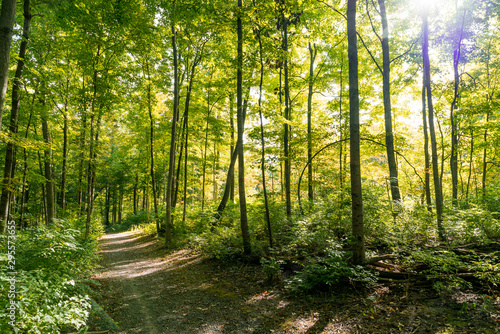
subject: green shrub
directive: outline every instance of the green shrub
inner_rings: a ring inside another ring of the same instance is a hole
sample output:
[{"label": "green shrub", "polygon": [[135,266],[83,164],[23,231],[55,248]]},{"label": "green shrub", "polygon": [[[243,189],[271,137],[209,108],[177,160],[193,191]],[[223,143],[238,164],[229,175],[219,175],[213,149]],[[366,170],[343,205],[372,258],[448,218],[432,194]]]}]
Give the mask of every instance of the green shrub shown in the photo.
[{"label": "green shrub", "polygon": [[376,283],[376,276],[362,266],[356,266],[349,264],[347,253],[331,247],[327,251],[326,257],[315,257],[309,258],[308,262],[304,267],[304,269],[297,274],[285,280],[285,287],[289,292],[294,293],[308,292],[322,290],[329,290],[333,288],[345,287],[355,283],[360,283],[364,285],[372,285]]},{"label": "green shrub", "polygon": [[[71,228],[71,223],[63,221],[58,221],[49,227],[44,226],[17,232],[15,257],[16,263],[16,302],[18,306],[15,323],[19,331],[25,333],[58,333],[65,329],[78,329],[84,326],[90,309],[90,301],[86,294],[89,290],[84,283],[91,271],[96,265],[97,258],[95,241],[89,241],[85,242],[80,239],[80,231]],[[11,286],[9,280],[12,276],[7,273],[6,259],[4,255],[0,260],[1,267],[0,276],[0,332],[7,333],[12,329],[7,320],[7,308],[11,300],[7,297]],[[6,254],[6,241],[2,239],[2,254]]]}]

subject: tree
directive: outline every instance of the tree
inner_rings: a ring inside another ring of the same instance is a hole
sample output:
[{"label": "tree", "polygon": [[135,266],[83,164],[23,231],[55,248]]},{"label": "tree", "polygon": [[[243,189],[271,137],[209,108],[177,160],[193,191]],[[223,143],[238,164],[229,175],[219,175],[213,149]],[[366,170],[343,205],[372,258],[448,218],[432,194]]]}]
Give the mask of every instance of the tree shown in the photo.
[{"label": "tree", "polygon": [[350,123],[350,153],[351,183],[352,217],[353,249],[353,263],[358,264],[363,263],[365,259],[364,238],[363,213],[363,206],[361,176],[360,159],[360,132],[359,109],[358,67],[357,37],[356,22],[356,0],[348,0],[347,5],[347,24],[348,46],[349,78]]},{"label": "tree", "polygon": [[242,95],[243,91],[243,80],[242,76],[243,60],[243,31],[241,15],[242,17],[242,0],[238,0],[237,25],[237,118],[238,138],[236,148],[238,152],[238,180],[240,211],[240,219],[243,242],[244,254],[251,254],[251,247],[249,230],[248,225],[246,201],[245,186],[244,150],[243,144],[244,122],[243,97]]},{"label": "tree", "polygon": [[431,140],[432,167],[434,183],[435,197],[438,232],[440,240],[444,240],[444,232],[442,223],[443,221],[442,215],[443,211],[443,200],[440,177],[439,178],[438,160],[436,136],[434,126],[434,113],[432,97],[430,72],[429,47],[429,36],[428,19],[427,8],[423,15],[423,33],[422,54],[423,60],[424,82],[424,86],[427,100],[429,129]]},{"label": "tree", "polygon": [[[0,200],[0,233],[3,233],[7,221],[9,217],[9,208],[11,201],[11,196],[14,185],[13,182],[15,172],[16,158],[16,138],[18,131],[18,117],[20,106],[20,99],[21,81],[24,65],[24,60],[26,56],[27,46],[29,37],[30,25],[32,17],[29,0],[24,0],[24,12],[23,39],[21,43],[19,53],[12,91],[12,106],[11,110],[9,131],[11,136],[10,141],[7,143],[1,195]],[[0,131],[1,129],[1,114],[5,93],[2,89],[2,95],[0,98]],[[2,1],[2,13],[0,18],[3,23],[4,5],[9,6],[8,1]],[[0,35],[0,43],[2,43],[1,39]],[[9,42],[9,50],[10,48],[10,40]],[[5,31],[2,28],[2,33]],[[2,70],[0,67],[0,74]],[[0,75],[0,81],[2,80]],[[8,56],[7,63],[8,65]]]},{"label": "tree", "polygon": [[0,11],[0,132],[2,125],[3,109],[7,88],[9,72],[10,55],[11,45],[16,8],[17,0],[2,0]]}]

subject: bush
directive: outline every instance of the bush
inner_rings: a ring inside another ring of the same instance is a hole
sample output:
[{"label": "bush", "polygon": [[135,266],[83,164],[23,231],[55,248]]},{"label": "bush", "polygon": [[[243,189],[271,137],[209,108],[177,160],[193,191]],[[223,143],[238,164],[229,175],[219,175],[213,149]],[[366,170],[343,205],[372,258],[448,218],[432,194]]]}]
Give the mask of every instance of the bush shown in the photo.
[{"label": "bush", "polygon": [[354,266],[348,263],[348,254],[333,247],[327,248],[327,255],[324,257],[313,257],[308,259],[308,264],[304,266],[304,269],[294,276],[285,280],[285,287],[289,292],[294,293],[329,290],[336,287],[345,287],[357,283],[364,285],[372,285],[376,283],[376,276],[362,266]]},{"label": "bush", "polygon": [[[90,301],[86,293],[89,289],[84,283],[91,271],[96,265],[97,258],[96,251],[96,243],[92,241],[85,242],[80,239],[80,232],[72,228],[70,223],[63,221],[59,221],[49,227],[43,226],[18,232],[16,240],[16,252],[15,256],[16,264],[16,301],[18,307],[16,311],[16,322],[17,330],[24,333],[58,333],[65,329],[78,329],[84,326],[90,310]],[[0,260],[1,269],[0,274],[0,307],[1,311],[0,332],[7,333],[12,328],[8,325],[6,309],[10,304],[8,293],[10,289],[10,276],[6,269],[7,258],[3,256]],[[6,254],[7,241],[2,240],[2,254]]]}]

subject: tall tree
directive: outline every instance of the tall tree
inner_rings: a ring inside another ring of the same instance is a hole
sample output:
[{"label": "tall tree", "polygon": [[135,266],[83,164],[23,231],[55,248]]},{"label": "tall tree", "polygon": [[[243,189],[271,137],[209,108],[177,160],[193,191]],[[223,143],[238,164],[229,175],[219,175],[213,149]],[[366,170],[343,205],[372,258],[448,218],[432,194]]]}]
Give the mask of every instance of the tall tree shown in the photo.
[{"label": "tall tree", "polygon": [[349,80],[350,118],[350,157],[351,179],[352,220],[352,231],[354,239],[353,250],[353,263],[358,264],[362,264],[365,259],[363,212],[362,186],[361,179],[360,156],[360,130],[359,109],[358,66],[357,34],[356,21],[356,0],[348,0],[347,5],[347,24],[348,46]]},{"label": "tall tree", "polygon": [[7,88],[9,72],[9,68],[11,44],[13,32],[13,28],[15,19],[16,6],[17,0],[2,0],[0,11],[0,131],[2,126],[3,109]]},{"label": "tall tree", "polygon": [[429,129],[431,140],[431,145],[432,165],[434,185],[438,233],[440,240],[444,240],[444,231],[442,223],[443,201],[441,185],[438,166],[438,160],[436,136],[434,125],[434,113],[432,97],[430,73],[430,64],[428,47],[429,43],[428,10],[426,7],[423,16],[423,37],[422,52],[423,60],[424,84],[426,93],[428,112]]},{"label": "tall tree", "polygon": [[[13,187],[13,180],[15,171],[16,159],[16,138],[18,131],[18,118],[20,107],[20,101],[21,79],[23,71],[29,36],[30,25],[32,17],[30,4],[30,0],[24,0],[24,4],[23,8],[24,12],[23,39],[20,46],[16,70],[14,77],[12,92],[12,102],[9,129],[11,138],[7,144],[6,151],[2,187],[2,191],[0,199],[0,233],[2,233],[8,220],[9,214],[9,209]],[[8,1],[3,1],[2,6],[2,17],[0,17],[3,21],[4,9],[4,4]],[[0,109],[3,104],[3,97],[6,93],[2,91],[2,97],[0,103]],[[2,28],[1,34],[5,33]],[[0,130],[1,132],[1,123]]]},{"label": "tall tree", "polygon": [[[173,228],[172,215],[172,197],[173,193],[175,164],[176,148],[176,137],[177,123],[179,116],[179,108],[178,104],[179,100],[179,88],[178,65],[177,43],[176,39],[177,33],[174,22],[171,23],[172,55],[173,59],[174,79],[173,113],[172,117],[171,134],[170,145],[169,164],[166,194],[166,212],[165,223],[166,227],[165,240],[168,245],[172,242],[172,232]],[[174,5],[175,7],[175,0]]]},{"label": "tall tree", "polygon": [[390,87],[390,66],[391,62],[390,58],[389,39],[389,30],[385,4],[385,0],[378,0],[383,31],[381,41],[383,56],[383,93],[384,111],[386,148],[387,153],[390,177],[391,194],[395,213],[399,211],[399,207],[401,198],[399,187],[398,172],[395,156],[394,147],[394,143],[392,121],[391,92]]},{"label": "tall tree", "polygon": [[450,166],[452,177],[452,197],[453,205],[457,206],[458,188],[458,156],[457,147],[458,143],[457,120],[454,113],[457,108],[458,110],[458,98],[459,92],[458,92],[460,80],[458,68],[461,54],[461,49],[465,19],[466,9],[464,13],[457,47],[454,51],[453,59],[454,79],[454,92],[453,99],[450,110],[451,134],[451,147]]},{"label": "tall tree", "polygon": [[237,110],[238,140],[236,148],[238,152],[238,181],[240,209],[240,220],[243,242],[244,254],[251,254],[251,247],[249,230],[248,225],[246,200],[245,187],[244,151],[243,139],[245,114],[244,116],[242,91],[243,81],[242,75],[243,63],[243,41],[242,12],[242,0],[238,0],[237,27]]},{"label": "tall tree", "polygon": [[289,136],[290,138],[289,130],[290,126],[288,122],[290,121],[290,93],[289,84],[288,61],[288,18],[285,16],[286,6],[284,1],[280,1],[282,33],[283,68],[284,74],[284,95],[285,101],[284,116],[285,120],[284,127],[284,137],[283,141],[284,151],[284,168],[286,209],[287,218],[291,216],[291,163],[289,155]]},{"label": "tall tree", "polygon": [[[313,96],[314,74],[314,62],[317,54],[317,50],[316,45],[312,46],[309,41],[308,46],[310,55],[309,78],[308,96],[307,117],[307,150],[308,162],[310,162],[312,155],[312,100]],[[311,202],[314,198],[313,187],[313,168],[312,163],[309,163],[308,168],[308,197]]]}]

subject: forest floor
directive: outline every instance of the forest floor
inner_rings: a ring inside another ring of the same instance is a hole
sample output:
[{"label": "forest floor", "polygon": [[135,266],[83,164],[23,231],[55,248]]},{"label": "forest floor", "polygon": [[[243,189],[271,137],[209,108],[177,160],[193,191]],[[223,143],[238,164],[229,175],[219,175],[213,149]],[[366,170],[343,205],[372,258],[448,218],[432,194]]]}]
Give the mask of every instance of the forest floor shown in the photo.
[{"label": "forest floor", "polygon": [[[163,244],[153,236],[146,236],[131,232],[104,235],[101,241],[102,268],[94,279],[99,282],[97,302],[105,309],[121,329],[121,333],[145,333],[149,334],[172,333],[200,334],[205,333],[500,333],[500,295],[487,296],[471,292],[451,294],[437,294],[429,288],[409,287],[405,284],[388,282],[369,291],[360,291],[346,287],[345,291],[320,295],[292,297],[283,292],[278,283],[269,284],[259,266],[242,264],[235,266],[227,266],[184,249],[174,251],[163,248]],[[103,331],[95,322],[90,331]]]}]

